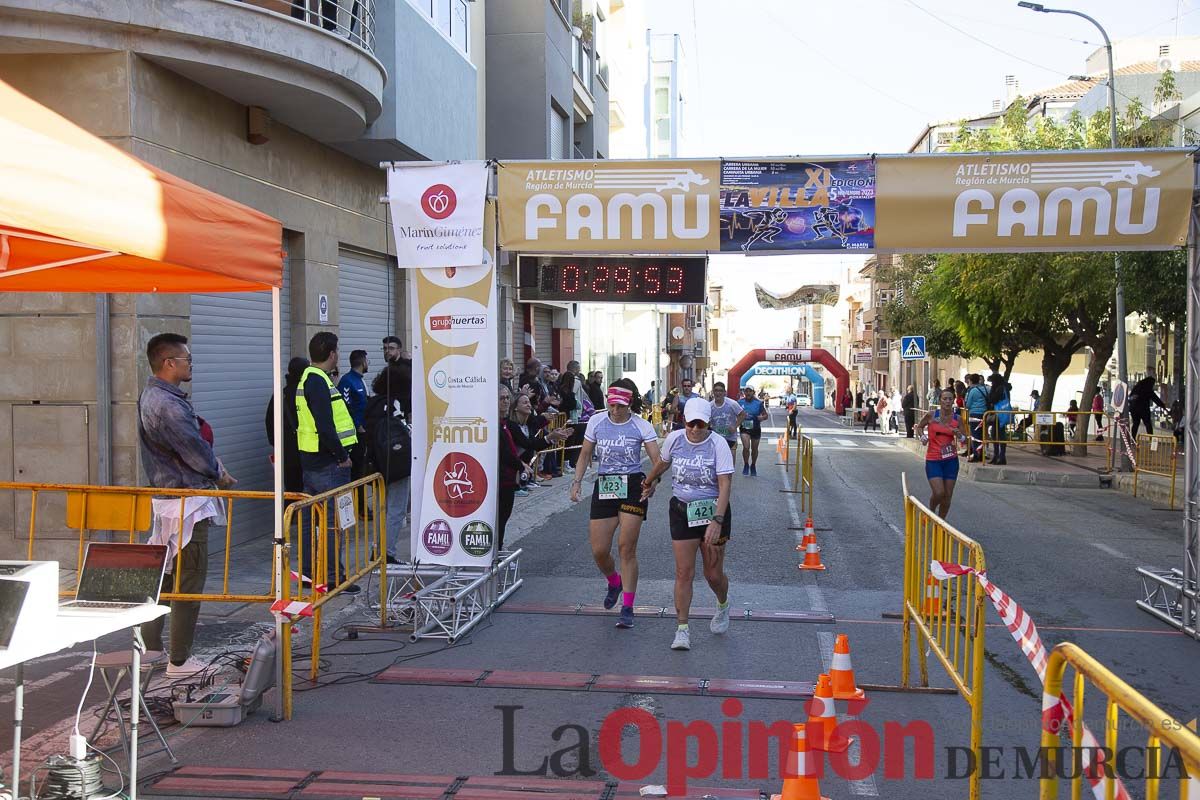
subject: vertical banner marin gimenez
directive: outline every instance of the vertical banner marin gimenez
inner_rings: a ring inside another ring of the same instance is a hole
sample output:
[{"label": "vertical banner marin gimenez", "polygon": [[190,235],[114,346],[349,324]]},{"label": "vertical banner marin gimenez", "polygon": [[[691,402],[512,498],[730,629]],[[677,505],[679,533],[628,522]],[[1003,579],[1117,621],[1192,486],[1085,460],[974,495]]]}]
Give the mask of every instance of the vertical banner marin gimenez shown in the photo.
[{"label": "vertical banner marin gimenez", "polygon": [[478,266],[484,262],[483,221],[489,169],[484,161],[463,162],[400,162],[383,164],[387,171],[388,201],[391,208],[397,263],[400,268]]},{"label": "vertical banner marin gimenez", "polygon": [[485,566],[491,563],[495,541],[498,487],[498,393],[495,270],[491,257],[485,253],[486,265],[421,269],[416,272],[410,299],[411,318],[419,329],[413,348],[413,444],[411,553],[413,561],[451,566]]},{"label": "vertical banner marin gimenez", "polygon": [[409,291],[413,369],[411,509],[411,560],[450,566],[489,566],[495,544],[498,456],[496,433],[498,424],[496,355],[498,350],[494,208],[485,201],[489,172],[485,162],[383,164],[388,174],[388,194],[400,267],[415,267]]},{"label": "vertical banner marin gimenez", "polygon": [[872,251],[874,247],[876,189],[875,162],[872,158],[825,159],[723,160],[721,168],[720,205],[720,250],[746,253],[804,251]]}]

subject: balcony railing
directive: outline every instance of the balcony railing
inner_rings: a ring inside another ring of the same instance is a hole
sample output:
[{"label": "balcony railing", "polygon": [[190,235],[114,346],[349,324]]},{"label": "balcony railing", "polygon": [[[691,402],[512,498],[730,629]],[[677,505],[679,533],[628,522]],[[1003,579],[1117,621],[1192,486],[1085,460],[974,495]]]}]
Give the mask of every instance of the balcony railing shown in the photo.
[{"label": "balcony railing", "polygon": [[575,73],[580,79],[585,88],[590,94],[594,94],[594,76],[595,72],[592,54],[581,38],[575,38],[573,46],[573,68]]},{"label": "balcony railing", "polygon": [[246,4],[288,16],[328,31],[369,52],[375,52],[375,0],[241,0]]}]

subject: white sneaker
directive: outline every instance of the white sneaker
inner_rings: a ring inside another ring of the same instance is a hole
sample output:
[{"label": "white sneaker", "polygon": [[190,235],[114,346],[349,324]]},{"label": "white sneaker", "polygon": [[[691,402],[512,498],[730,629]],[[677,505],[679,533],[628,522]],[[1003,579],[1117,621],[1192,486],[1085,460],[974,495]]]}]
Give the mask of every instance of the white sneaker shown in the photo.
[{"label": "white sneaker", "polygon": [[690,650],[690,634],[688,628],[677,628],[671,648],[674,650]]},{"label": "white sneaker", "polygon": [[190,656],[184,664],[180,665],[176,665],[172,663],[167,666],[165,673],[166,678],[171,679],[180,679],[193,677],[208,670],[210,666]]},{"label": "white sneaker", "polygon": [[723,608],[719,607],[716,613],[710,621],[710,631],[715,634],[723,634],[728,630],[730,622],[730,605],[728,604]]}]

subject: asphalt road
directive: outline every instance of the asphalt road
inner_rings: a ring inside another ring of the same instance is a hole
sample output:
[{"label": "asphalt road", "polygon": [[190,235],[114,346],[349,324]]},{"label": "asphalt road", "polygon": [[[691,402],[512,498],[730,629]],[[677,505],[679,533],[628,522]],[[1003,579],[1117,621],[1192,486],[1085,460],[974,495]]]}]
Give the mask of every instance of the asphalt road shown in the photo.
[{"label": "asphalt road", "polygon": [[[900,682],[901,625],[888,615],[899,611],[903,563],[900,473],[919,497],[926,492],[921,461],[890,438],[842,428],[827,413],[804,409],[800,417],[806,433],[815,437],[816,514],[825,573],[798,572],[795,496],[779,492],[787,485],[769,434],[764,437],[757,478],[734,475],[735,525],[726,560],[734,609],[829,611],[835,624],[735,620],[724,637],[709,633],[705,619],[692,622],[692,651],[672,652],[673,619],[640,617],[633,630],[616,630],[611,617],[497,613],[461,643],[449,648],[379,635],[326,649],[330,669],[350,683],[297,694],[295,721],[273,725],[262,712],[235,729],[186,730],[175,735],[176,752],[184,764],[450,775],[489,775],[509,768],[532,770],[558,750],[560,771],[594,770],[596,780],[618,777],[598,743],[604,720],[623,707],[645,710],[669,733],[658,753],[627,731],[620,750],[628,763],[644,756],[653,768],[637,785],[667,782],[667,749],[698,762],[697,739],[683,744],[681,723],[707,721],[721,736],[721,747],[699,772],[715,767],[716,775],[692,777],[692,785],[780,791],[774,752],[768,776],[750,775],[747,732],[753,722],[804,721],[806,710],[798,700],[742,698],[740,708],[716,698],[633,691],[623,693],[378,684],[362,680],[392,662],[412,667],[806,681],[828,668],[835,633],[849,633],[859,682],[892,685]],[[1181,516],[1113,491],[1060,489],[963,482],[957,489],[949,521],[983,544],[991,578],[1030,612],[1048,645],[1073,640],[1181,720],[1197,716],[1200,644],[1179,636],[1133,606],[1141,586],[1133,570],[1138,565],[1174,566],[1180,560]],[[857,713],[885,742],[895,726],[927,721],[933,734],[934,777],[914,779],[910,741],[904,777],[886,776],[883,766],[858,781],[827,774],[820,786],[829,798],[884,796],[894,798],[965,797],[966,781],[947,777],[949,749],[968,743],[967,705],[958,695],[878,692]],[[1018,746],[1036,748],[1040,721],[1040,689],[1036,675],[1004,627],[987,629],[984,744],[1005,749],[997,756],[1009,777],[986,782],[985,798],[1030,798],[1037,793],[1033,781],[1012,779]],[[522,538],[524,583],[513,604],[599,604],[605,588],[586,546],[587,502],[555,515]],[[664,493],[655,499],[641,537],[638,604],[672,606],[673,573]],[[78,695],[64,691],[34,715],[33,728],[73,712]],[[33,668],[34,680],[77,665],[65,659]],[[716,604],[698,574],[694,606]],[[1085,711],[1091,721],[1103,708],[1094,690]],[[142,766],[147,774],[170,767],[160,755]],[[930,670],[934,685],[951,685],[935,663]],[[63,676],[54,683],[78,691],[78,681]],[[1121,742],[1145,739],[1128,731]]]}]

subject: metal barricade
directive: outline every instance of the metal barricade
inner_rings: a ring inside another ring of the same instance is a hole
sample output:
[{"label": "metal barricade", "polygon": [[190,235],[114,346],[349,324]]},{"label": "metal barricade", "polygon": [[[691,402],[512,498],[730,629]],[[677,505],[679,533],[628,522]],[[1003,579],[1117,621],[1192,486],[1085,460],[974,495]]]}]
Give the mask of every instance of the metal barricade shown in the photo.
[{"label": "metal barricade", "polygon": [[[1108,424],[1109,415],[1104,412],[1086,411],[1040,411],[1014,409],[1001,411],[989,410],[980,419],[980,446],[986,451],[989,445],[1006,445],[1010,446],[1033,445],[1041,447],[1058,446],[1080,448],[1086,456],[1089,448],[1101,448],[1109,450],[1108,462],[1111,467],[1111,443],[1104,440],[1087,440],[1086,433],[1083,441],[1076,441],[1074,431],[1077,424],[1088,423],[1090,432],[1094,429],[1098,432],[1112,427]],[[1053,438],[1053,431],[1057,423],[1063,424],[1063,439]],[[999,424],[1001,415],[1009,417],[1009,421],[1003,425]],[[1097,418],[1094,427],[1088,420],[1093,417]]]},{"label": "metal barricade", "polygon": [[[1062,692],[1066,667],[1075,669],[1072,705],[1073,718],[1070,729],[1071,748],[1065,751],[1078,760],[1081,749],[1087,747],[1083,730],[1085,687],[1090,682],[1107,697],[1104,719],[1103,761],[1093,771],[1059,763],[1062,731],[1042,722],[1041,751],[1046,757],[1046,766],[1040,776],[1039,793],[1040,800],[1056,800],[1060,781],[1070,780],[1072,798],[1082,797],[1084,781],[1102,783],[1105,798],[1114,798],[1117,783],[1111,777],[1113,756],[1118,766],[1124,761],[1119,744],[1119,735],[1122,725],[1121,712],[1136,721],[1147,733],[1145,754],[1138,762],[1144,777],[1144,797],[1148,800],[1158,800],[1163,777],[1159,774],[1168,760],[1168,751],[1173,750],[1183,767],[1179,781],[1179,798],[1196,797],[1200,784],[1200,737],[1134,689],[1078,646],[1070,643],[1061,643],[1051,651],[1045,674],[1044,701],[1057,703]],[[1098,790],[1089,787],[1089,794],[1100,795]],[[1100,760],[1094,754],[1091,762]],[[1125,781],[1130,777],[1118,775]]]},{"label": "metal barricade", "polygon": [[[350,585],[375,572],[378,577],[380,627],[387,627],[386,536],[386,489],[382,476],[377,473],[323,493],[305,498],[288,506],[284,515],[283,573],[282,599],[286,602],[295,600],[311,604],[312,621],[310,680],[315,680],[319,671],[322,612],[324,605]],[[281,633],[283,719],[292,717],[293,676],[292,669],[292,625],[284,624]],[[298,553],[293,552],[293,543],[302,544]]]},{"label": "metal barricade", "polygon": [[[144,543],[149,538],[153,523],[152,499],[179,501],[181,518],[188,499],[209,497],[222,500],[225,521],[220,590],[197,593],[180,593],[182,549],[175,556],[173,590],[161,593],[161,600],[252,603],[273,603],[276,599],[274,560],[269,554],[262,562],[262,569],[250,577],[231,578],[231,560],[234,547],[234,521],[251,502],[262,505],[268,527],[274,494],[267,491],[247,491],[0,482],[0,491],[16,494],[14,527],[27,530],[26,556],[27,560],[55,560],[78,575],[88,542],[123,540],[129,543]],[[290,501],[303,500],[308,495],[288,493],[283,496]],[[70,587],[60,590],[60,596],[71,597],[74,593]],[[74,563],[64,557],[68,547],[74,556]]]},{"label": "metal barricade", "polygon": [[[910,657],[913,646],[912,631],[914,627],[948,673],[958,692],[968,704],[970,711],[970,748],[976,759],[980,757],[984,684],[985,594],[974,576],[956,576],[944,581],[935,580],[930,571],[930,561],[937,560],[966,565],[981,573],[987,570],[981,545],[954,528],[909,494],[906,477],[902,474],[905,520],[905,553],[903,591],[901,686],[910,688]],[[917,641],[921,687],[929,686],[926,649]],[[969,800],[978,800],[980,793],[980,770],[975,770],[970,777]]]},{"label": "metal barricade", "polygon": [[1169,508],[1174,509],[1176,471],[1177,461],[1175,450],[1176,443],[1173,435],[1138,434],[1136,445],[1136,461],[1134,468],[1133,495],[1138,497],[1139,476],[1143,474],[1154,475],[1167,478],[1170,483],[1170,491]]},{"label": "metal barricade", "polygon": [[799,440],[797,461],[800,468],[801,511],[805,513],[810,517],[813,515],[814,503],[813,445],[812,438],[803,435]]}]

